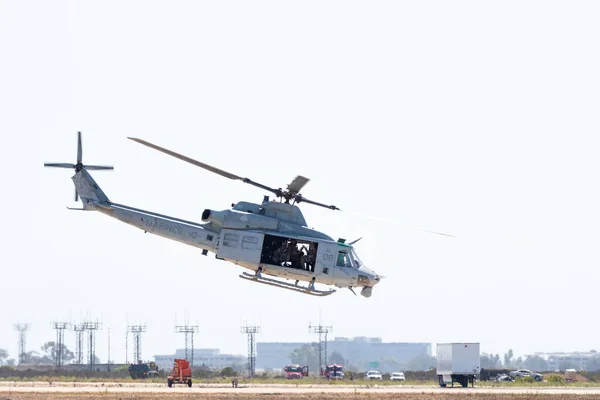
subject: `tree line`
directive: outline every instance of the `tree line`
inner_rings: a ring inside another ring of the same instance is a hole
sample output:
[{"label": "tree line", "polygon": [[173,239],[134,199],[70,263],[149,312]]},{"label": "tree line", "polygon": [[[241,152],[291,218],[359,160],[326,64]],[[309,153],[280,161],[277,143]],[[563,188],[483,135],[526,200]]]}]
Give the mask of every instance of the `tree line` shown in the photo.
[{"label": "tree line", "polygon": [[[45,343],[41,346],[39,351],[30,351],[24,354],[23,364],[54,364],[58,361],[59,351],[57,344],[54,341],[50,341]],[[15,358],[11,358],[6,350],[0,348],[0,366],[14,366],[18,363]],[[75,358],[74,353],[68,349],[63,343],[61,353],[62,357],[61,358],[63,364],[67,364]],[[95,357],[95,364],[101,363],[97,356]]]}]

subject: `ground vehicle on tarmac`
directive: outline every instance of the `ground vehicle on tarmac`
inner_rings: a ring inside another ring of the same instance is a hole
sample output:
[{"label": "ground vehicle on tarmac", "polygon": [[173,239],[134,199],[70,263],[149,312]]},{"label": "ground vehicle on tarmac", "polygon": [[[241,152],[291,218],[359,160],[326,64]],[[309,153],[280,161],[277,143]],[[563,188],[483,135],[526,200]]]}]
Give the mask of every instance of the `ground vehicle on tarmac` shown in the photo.
[{"label": "ground vehicle on tarmac", "polygon": [[516,379],[517,378],[530,377],[539,382],[543,380],[543,375],[531,371],[531,370],[524,369],[520,369],[519,370],[511,371],[509,374],[512,378]]},{"label": "ground vehicle on tarmac", "polygon": [[308,366],[301,366],[297,364],[293,364],[291,365],[287,365],[284,369],[286,379],[300,379],[308,376]]},{"label": "ground vehicle on tarmac", "polygon": [[393,372],[390,376],[390,380],[393,381],[405,381],[405,376],[403,372]]},{"label": "ground vehicle on tarmac", "polygon": [[438,343],[436,352],[437,366],[437,375],[440,387],[446,387],[449,383],[453,387],[455,382],[461,384],[462,387],[467,387],[470,382],[473,386],[475,379],[478,379],[481,371],[480,362],[480,347],[479,343]]},{"label": "ground vehicle on tarmac", "polygon": [[132,379],[140,379],[153,378],[158,376],[158,369],[157,365],[153,362],[144,363],[140,361],[136,364],[132,364],[128,367],[128,371]]},{"label": "ground vehicle on tarmac", "polygon": [[322,370],[322,376],[326,378],[327,379],[343,379],[344,377],[343,369],[343,365],[334,363],[327,366],[323,369]]},{"label": "ground vehicle on tarmac", "polygon": [[379,371],[373,370],[371,370],[366,373],[365,378],[369,380],[381,380],[383,379],[382,375]]},{"label": "ground vehicle on tarmac", "polygon": [[173,368],[167,380],[168,387],[172,387],[173,384],[187,384],[188,388],[192,386],[192,372],[188,361],[184,359],[175,359]]}]

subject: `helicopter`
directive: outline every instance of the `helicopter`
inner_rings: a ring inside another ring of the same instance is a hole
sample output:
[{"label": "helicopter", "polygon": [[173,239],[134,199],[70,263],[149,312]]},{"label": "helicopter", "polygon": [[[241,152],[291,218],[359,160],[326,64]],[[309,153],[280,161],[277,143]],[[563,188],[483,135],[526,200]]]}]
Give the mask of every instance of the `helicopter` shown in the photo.
[{"label": "helicopter", "polygon": [[[82,208],[66,208],[78,210],[96,211],[138,228],[143,231],[199,248],[204,256],[212,251],[217,259],[233,263],[251,271],[241,273],[239,277],[246,280],[315,296],[326,296],[337,292],[331,286],[350,289],[356,296],[355,288],[360,288],[362,297],[371,297],[373,288],[383,277],[366,267],[357,254],[354,245],[360,238],[347,244],[345,239],[335,240],[327,234],[310,228],[297,204],[305,203],[340,211],[338,207],[314,201],[303,196],[300,192],[310,179],[298,175],[285,189],[273,188],[204,163],[138,138],[129,137],[128,139],[232,180],[238,180],[274,194],[279,201],[271,200],[266,194],[261,203],[242,201],[233,204],[231,209],[220,210],[204,209],[201,218],[203,223],[194,222],[120,204],[110,201],[88,171],[93,170],[112,170],[113,166],[85,165],[82,161],[82,148],[81,131],[77,134],[77,163],[44,163],[45,167],[74,168],[75,201],[81,200]],[[315,284],[328,285],[328,289],[318,289]]]}]

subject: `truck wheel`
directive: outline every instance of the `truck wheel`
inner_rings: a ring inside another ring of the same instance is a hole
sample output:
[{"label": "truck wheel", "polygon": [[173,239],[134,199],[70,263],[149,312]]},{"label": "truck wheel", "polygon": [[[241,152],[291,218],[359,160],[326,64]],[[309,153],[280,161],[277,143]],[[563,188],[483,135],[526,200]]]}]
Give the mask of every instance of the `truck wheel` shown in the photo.
[{"label": "truck wheel", "polygon": [[464,388],[468,387],[468,377],[463,377],[461,381],[461,386]]},{"label": "truck wheel", "polygon": [[187,382],[188,387],[192,387],[192,381],[190,378]]},{"label": "truck wheel", "polygon": [[443,381],[443,377],[441,375],[439,376],[438,377],[440,387],[444,387],[442,388],[446,387],[446,385]]},{"label": "truck wheel", "polygon": [[167,383],[168,385],[168,387],[172,387],[173,382],[172,379],[168,379]]}]

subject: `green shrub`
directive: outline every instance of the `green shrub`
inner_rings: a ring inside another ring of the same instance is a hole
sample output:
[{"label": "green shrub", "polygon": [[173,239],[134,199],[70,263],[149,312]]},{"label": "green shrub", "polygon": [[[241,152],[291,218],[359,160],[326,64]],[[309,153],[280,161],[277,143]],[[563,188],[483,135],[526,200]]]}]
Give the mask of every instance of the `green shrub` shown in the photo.
[{"label": "green shrub", "polygon": [[566,382],[564,377],[560,376],[552,375],[547,378],[547,382],[552,384],[559,385],[564,385],[565,383]]},{"label": "green shrub", "polygon": [[534,383],[535,381],[533,377],[529,376],[524,376],[526,377],[517,377],[516,380],[517,381],[521,383]]}]

